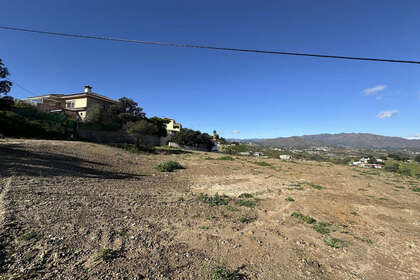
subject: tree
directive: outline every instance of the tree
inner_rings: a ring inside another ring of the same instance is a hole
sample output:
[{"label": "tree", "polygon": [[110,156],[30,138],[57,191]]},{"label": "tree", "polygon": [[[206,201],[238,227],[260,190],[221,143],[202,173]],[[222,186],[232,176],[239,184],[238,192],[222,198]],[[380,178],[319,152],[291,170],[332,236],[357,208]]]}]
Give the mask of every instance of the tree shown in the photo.
[{"label": "tree", "polygon": [[111,111],[117,113],[119,119],[122,126],[123,125],[130,121],[134,121],[142,119],[144,119],[146,114],[143,112],[143,108],[139,107],[138,108],[138,103],[133,100],[126,97],[123,97],[119,99],[119,103],[116,105],[112,106]]},{"label": "tree", "polygon": [[211,150],[214,145],[212,138],[209,134],[205,133],[201,133],[200,131],[195,131],[190,129],[186,129],[182,128],[180,132],[176,133],[172,136],[172,141],[180,145],[206,148],[207,150]]},{"label": "tree", "polygon": [[156,125],[144,119],[143,120],[133,121],[128,122],[124,125],[124,129],[129,135],[133,136],[136,140],[136,144],[137,148],[140,148],[140,145],[144,145],[146,141],[144,141],[146,136],[154,135],[158,133],[158,129]]},{"label": "tree", "polygon": [[149,121],[155,124],[158,130],[156,136],[161,137],[166,137],[167,135],[166,124],[170,122],[170,120],[168,119],[156,117],[153,117],[149,119]]},{"label": "tree", "polygon": [[417,155],[414,160],[419,163],[420,163],[420,155]]},{"label": "tree", "polygon": [[[6,95],[10,91],[12,84],[13,83],[7,80],[0,80],[0,97],[2,94]],[[0,79],[4,79],[10,74],[8,70],[8,68],[4,67],[4,65],[1,59],[0,60]]]}]

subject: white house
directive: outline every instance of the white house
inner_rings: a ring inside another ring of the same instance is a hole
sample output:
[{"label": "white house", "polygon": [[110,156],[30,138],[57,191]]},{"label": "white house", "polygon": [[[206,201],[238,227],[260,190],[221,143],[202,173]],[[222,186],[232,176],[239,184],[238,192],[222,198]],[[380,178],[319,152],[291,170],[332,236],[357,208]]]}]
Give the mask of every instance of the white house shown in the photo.
[{"label": "white house", "polygon": [[283,160],[290,160],[291,158],[291,156],[289,155],[280,155],[279,158]]}]

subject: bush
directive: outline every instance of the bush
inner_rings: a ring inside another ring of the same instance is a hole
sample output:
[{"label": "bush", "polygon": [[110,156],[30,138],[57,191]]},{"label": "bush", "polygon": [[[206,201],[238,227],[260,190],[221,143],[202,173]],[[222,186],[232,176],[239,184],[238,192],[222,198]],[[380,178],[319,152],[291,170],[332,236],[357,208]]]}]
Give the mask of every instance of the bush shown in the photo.
[{"label": "bush", "polygon": [[157,170],[161,172],[171,172],[178,169],[184,169],[184,167],[179,163],[175,161],[169,161],[162,163],[157,166],[156,167]]},{"label": "bush", "polygon": [[420,155],[418,155],[413,159],[417,162],[420,163]]},{"label": "bush", "polygon": [[229,196],[225,195],[219,195],[217,192],[214,196],[210,196],[206,194],[202,193],[200,193],[197,199],[204,202],[205,203],[209,204],[211,206],[228,205],[228,204],[231,200],[231,198]]},{"label": "bush", "polygon": [[222,266],[217,266],[210,271],[209,275],[209,279],[212,280],[237,280],[244,279],[244,277],[242,275],[235,271],[228,270],[226,267]]},{"label": "bush", "polygon": [[306,223],[311,224],[315,223],[316,221],[315,219],[309,216],[306,216],[301,213],[297,212],[293,212],[291,216],[295,217]]}]

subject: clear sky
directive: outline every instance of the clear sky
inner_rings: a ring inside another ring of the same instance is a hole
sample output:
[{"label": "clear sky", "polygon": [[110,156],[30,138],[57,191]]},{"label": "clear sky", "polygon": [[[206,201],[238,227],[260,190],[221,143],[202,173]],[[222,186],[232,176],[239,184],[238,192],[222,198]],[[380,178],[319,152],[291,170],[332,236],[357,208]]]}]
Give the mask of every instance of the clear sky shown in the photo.
[{"label": "clear sky", "polygon": [[[93,91],[116,99],[125,96],[136,100],[149,116],[165,116],[174,118],[186,127],[207,132],[216,129],[221,136],[228,138],[261,138],[323,133],[362,132],[407,137],[420,134],[420,65],[352,61],[242,53],[233,53],[208,50],[162,47],[68,38],[0,30],[0,56],[11,72],[10,79],[36,94],[81,92],[85,84],[93,85]],[[145,40],[285,51],[310,52],[325,54],[420,60],[420,0],[393,1],[389,0],[315,1],[311,0],[269,1],[138,1],[14,0],[1,2],[0,25],[82,34]],[[15,85],[10,94],[21,99],[31,94]]]}]

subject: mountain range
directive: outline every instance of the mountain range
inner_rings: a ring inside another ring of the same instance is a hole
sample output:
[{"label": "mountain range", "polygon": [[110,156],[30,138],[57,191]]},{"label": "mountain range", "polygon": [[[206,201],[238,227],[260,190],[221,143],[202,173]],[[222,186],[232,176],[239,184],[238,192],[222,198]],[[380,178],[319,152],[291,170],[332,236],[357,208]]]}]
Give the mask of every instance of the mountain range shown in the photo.
[{"label": "mountain range", "polygon": [[420,140],[411,140],[399,137],[384,136],[366,133],[341,133],[337,134],[322,134],[274,138],[268,139],[242,139],[241,142],[249,142],[265,146],[276,147],[286,147],[303,148],[324,146],[331,147],[341,147],[365,149],[399,149],[420,150]]}]

